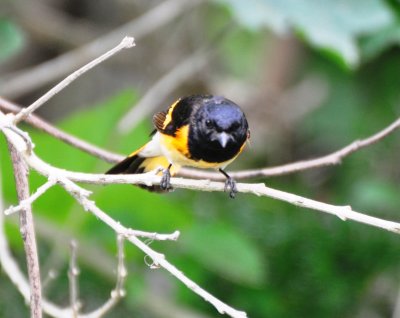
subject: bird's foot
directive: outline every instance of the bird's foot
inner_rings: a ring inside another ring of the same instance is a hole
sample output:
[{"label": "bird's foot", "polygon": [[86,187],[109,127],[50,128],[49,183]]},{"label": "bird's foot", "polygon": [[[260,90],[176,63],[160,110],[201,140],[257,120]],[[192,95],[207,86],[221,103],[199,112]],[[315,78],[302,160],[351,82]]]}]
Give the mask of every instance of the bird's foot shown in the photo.
[{"label": "bird's foot", "polygon": [[230,177],[226,179],[225,184],[224,190],[226,193],[229,189],[229,194],[230,198],[234,199],[237,192],[238,192],[236,184],[236,181],[232,178]]},{"label": "bird's foot", "polygon": [[162,179],[161,177],[160,186],[161,190],[167,190],[165,191],[171,190],[173,189],[170,183],[170,180],[171,176],[169,168],[163,170]]}]

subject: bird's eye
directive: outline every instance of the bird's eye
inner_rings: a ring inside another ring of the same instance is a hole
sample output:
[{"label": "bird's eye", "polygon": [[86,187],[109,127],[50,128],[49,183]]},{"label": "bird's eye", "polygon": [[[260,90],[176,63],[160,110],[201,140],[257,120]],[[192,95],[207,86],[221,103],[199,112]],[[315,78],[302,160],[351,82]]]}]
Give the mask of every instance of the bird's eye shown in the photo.
[{"label": "bird's eye", "polygon": [[239,128],[240,124],[237,122],[236,122],[232,124],[230,128],[231,131],[233,131]]},{"label": "bird's eye", "polygon": [[210,128],[212,127],[212,121],[208,119],[209,120],[205,120],[207,121],[205,122],[207,127]]}]

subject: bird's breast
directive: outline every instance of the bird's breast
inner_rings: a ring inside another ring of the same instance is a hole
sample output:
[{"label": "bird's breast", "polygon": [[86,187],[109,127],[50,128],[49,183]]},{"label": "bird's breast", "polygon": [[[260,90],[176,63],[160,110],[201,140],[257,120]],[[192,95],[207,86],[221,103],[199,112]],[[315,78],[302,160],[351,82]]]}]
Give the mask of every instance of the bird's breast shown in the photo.
[{"label": "bird's breast", "polygon": [[194,159],[189,149],[189,143],[188,139],[189,133],[189,126],[184,126],[177,130],[174,136],[164,134],[160,133],[160,143],[163,155],[169,160],[172,164],[182,166],[189,166],[197,168],[201,168],[205,169],[210,168],[217,168],[224,167],[234,160],[236,156],[233,156],[225,160],[218,162],[209,162],[205,160],[201,159]]}]

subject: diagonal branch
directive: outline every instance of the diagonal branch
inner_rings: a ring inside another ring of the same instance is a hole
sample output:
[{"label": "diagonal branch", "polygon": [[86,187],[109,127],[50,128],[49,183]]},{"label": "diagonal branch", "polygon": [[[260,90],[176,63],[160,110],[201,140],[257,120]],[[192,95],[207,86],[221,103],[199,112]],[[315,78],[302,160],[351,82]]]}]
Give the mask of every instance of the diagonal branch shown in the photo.
[{"label": "diagonal branch", "polygon": [[31,195],[26,199],[22,200],[17,206],[11,206],[4,211],[4,215],[9,215],[13,213],[15,213],[30,207],[32,203],[42,195],[50,188],[56,184],[56,180],[53,180],[49,179],[48,181],[41,186]]},{"label": "diagonal branch", "polygon": [[15,124],[26,118],[38,108],[41,106],[51,98],[62,90],[80,76],[86,72],[107,59],[123,49],[132,47],[135,45],[133,37],[125,37],[120,44],[105,53],[99,57],[93,60],[68,76],[63,80],[47,92],[28,107],[23,109],[19,113],[15,115],[14,122]]}]

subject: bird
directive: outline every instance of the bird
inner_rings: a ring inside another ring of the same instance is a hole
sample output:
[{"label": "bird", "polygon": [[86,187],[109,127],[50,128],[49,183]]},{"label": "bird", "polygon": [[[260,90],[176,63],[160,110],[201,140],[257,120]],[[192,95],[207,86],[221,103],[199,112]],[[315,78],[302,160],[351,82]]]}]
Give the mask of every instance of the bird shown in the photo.
[{"label": "bird", "polygon": [[106,174],[132,174],[143,173],[162,168],[162,177],[159,185],[139,185],[148,190],[158,192],[167,192],[171,190],[170,178],[177,173],[182,166],[186,166],[204,169],[216,169],[226,177],[225,192],[229,190],[229,197],[234,198],[237,192],[236,181],[224,170],[226,166],[235,160],[243,150],[250,137],[249,126],[244,113],[238,105],[225,97],[212,95],[191,95],[177,99],[166,111],[156,113],[153,117],[153,122],[155,129],[151,135],[152,139],[143,146],[133,152],[106,172]]}]

